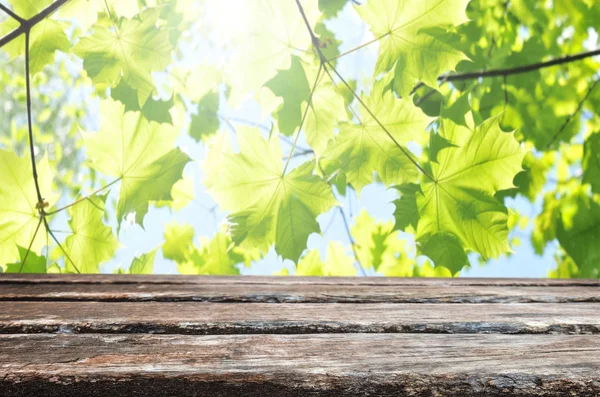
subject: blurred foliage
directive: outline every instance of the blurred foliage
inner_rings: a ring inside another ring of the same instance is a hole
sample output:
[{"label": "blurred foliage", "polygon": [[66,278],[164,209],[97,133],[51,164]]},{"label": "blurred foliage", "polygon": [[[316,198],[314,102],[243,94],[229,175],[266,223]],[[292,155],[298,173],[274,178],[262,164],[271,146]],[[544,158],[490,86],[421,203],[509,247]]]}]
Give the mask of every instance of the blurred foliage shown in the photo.
[{"label": "blurred foliage", "polygon": [[[221,2],[186,0],[130,0],[102,2],[71,0],[31,29],[29,52],[31,95],[27,99],[24,34],[5,44],[0,51],[0,203],[0,272],[97,272],[116,255],[122,224],[142,226],[154,206],[179,211],[197,202],[194,186],[202,186],[228,217],[211,236],[197,236],[192,225],[173,222],[166,225],[162,247],[137,255],[128,268],[119,267],[115,273],[152,273],[159,252],[185,274],[237,274],[272,250],[295,263],[295,275],[318,275],[455,276],[469,265],[468,254],[483,262],[511,253],[526,232],[537,255],[554,248],[556,264],[552,277],[600,277],[600,95],[597,51],[600,4],[595,0],[431,0],[413,3],[370,0],[361,5],[345,0],[304,0],[300,9],[293,0],[228,0]],[[371,184],[392,187],[396,193],[394,220],[380,221],[364,210],[347,220],[341,200]],[[326,252],[306,248],[310,234],[324,234],[316,217],[331,212],[347,231],[348,242],[328,241]],[[347,36],[333,27],[348,14],[363,22],[366,40],[354,49],[343,46]],[[346,76],[348,58],[370,46],[378,47],[375,66]],[[21,18],[30,18],[51,5],[53,0],[4,1]],[[266,125],[224,116],[222,110],[248,105],[254,103]],[[523,215],[505,205],[516,197],[541,207],[540,214]],[[202,159],[175,146],[182,135],[198,143]],[[0,11],[0,36],[17,28],[20,24]],[[203,179],[188,174],[190,160],[202,164]],[[37,184],[32,175],[31,154],[36,156]]]}]

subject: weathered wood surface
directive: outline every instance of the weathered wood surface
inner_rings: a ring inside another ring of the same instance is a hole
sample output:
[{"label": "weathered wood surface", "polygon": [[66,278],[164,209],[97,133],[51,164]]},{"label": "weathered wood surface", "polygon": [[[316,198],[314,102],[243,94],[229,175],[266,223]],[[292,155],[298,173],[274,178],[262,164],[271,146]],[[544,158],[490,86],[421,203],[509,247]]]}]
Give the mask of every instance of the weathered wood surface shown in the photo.
[{"label": "weathered wood surface", "polygon": [[598,280],[474,279],[301,278],[254,277],[106,276],[0,275],[0,396],[148,396],[167,395],[284,397],[289,396],[600,396],[600,285]]},{"label": "weathered wood surface", "polygon": [[188,336],[184,335],[0,335],[0,388],[4,387],[5,395],[17,395],[19,391],[36,389],[46,395],[103,395],[143,395],[258,396],[505,396],[593,396],[600,392],[600,346],[595,336],[536,335],[449,335],[373,334]]},{"label": "weathered wood surface", "polygon": [[355,282],[323,283],[316,280],[313,285],[304,280],[294,283],[284,280],[280,283],[268,282],[228,283],[218,278],[206,278],[206,283],[199,282],[163,284],[139,282],[115,283],[101,282],[92,284],[89,277],[84,277],[87,282],[79,283],[68,282],[60,283],[53,282],[28,284],[20,282],[0,282],[0,301],[12,300],[79,301],[199,301],[222,302],[321,303],[333,302],[346,303],[514,303],[541,302],[600,302],[600,285],[591,284],[573,285],[565,283],[550,283],[546,285],[510,283],[503,285],[493,282],[487,285],[480,281],[470,284],[458,279],[456,284],[443,280],[424,280],[420,283],[404,281],[400,281],[396,284],[389,282],[378,284],[372,281]]},{"label": "weathered wood surface", "polygon": [[96,302],[4,302],[0,314],[0,333],[152,333],[183,334],[256,334],[369,333],[481,333],[528,334],[600,334],[600,303],[564,304],[466,304],[462,305],[444,304],[274,304],[259,303],[239,304],[180,302],[134,302],[118,303]]}]

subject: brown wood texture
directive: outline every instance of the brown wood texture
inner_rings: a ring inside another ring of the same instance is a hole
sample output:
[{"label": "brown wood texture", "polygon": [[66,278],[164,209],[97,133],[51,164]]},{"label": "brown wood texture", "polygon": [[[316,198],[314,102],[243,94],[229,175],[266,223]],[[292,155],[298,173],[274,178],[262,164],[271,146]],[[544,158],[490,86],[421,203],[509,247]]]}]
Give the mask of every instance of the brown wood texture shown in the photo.
[{"label": "brown wood texture", "polygon": [[[600,284],[578,284],[542,282],[517,281],[504,285],[495,280],[486,285],[484,281],[464,281],[458,278],[455,284],[446,280],[398,280],[383,279],[381,284],[368,279],[363,282],[341,279],[337,283],[316,278],[314,284],[303,278],[294,282],[284,278],[273,278],[260,282],[227,282],[228,278],[195,278],[189,283],[170,283],[160,284],[153,280],[149,283],[138,281],[105,283],[105,275],[100,282],[94,283],[91,277],[86,277],[82,283],[67,282],[59,283],[55,277],[51,282],[25,283],[6,278],[0,284],[0,301],[12,300],[79,301],[195,301],[229,302],[326,303],[334,302],[347,303],[462,303],[600,302]],[[119,280],[131,280],[126,276]]]},{"label": "brown wood texture", "polygon": [[0,333],[143,333],[166,334],[259,334],[368,333],[492,333],[515,334],[600,334],[600,303],[564,304],[465,304],[461,305],[447,304],[294,304],[173,302],[4,302],[0,314]]},{"label": "brown wood texture", "polygon": [[600,285],[598,280],[320,278],[242,277],[0,275],[0,396],[158,396],[382,396],[600,396]]},{"label": "brown wood texture", "polygon": [[593,396],[600,392],[600,348],[594,336],[534,335],[488,335],[356,334],[294,335],[231,335],[209,336],[124,334],[118,335],[16,335],[0,335],[0,385],[8,395],[18,390],[42,390],[45,395],[86,395],[95,389],[95,395],[132,395],[137,388],[138,395],[180,395],[235,396],[505,396],[561,396],[566,395]]}]

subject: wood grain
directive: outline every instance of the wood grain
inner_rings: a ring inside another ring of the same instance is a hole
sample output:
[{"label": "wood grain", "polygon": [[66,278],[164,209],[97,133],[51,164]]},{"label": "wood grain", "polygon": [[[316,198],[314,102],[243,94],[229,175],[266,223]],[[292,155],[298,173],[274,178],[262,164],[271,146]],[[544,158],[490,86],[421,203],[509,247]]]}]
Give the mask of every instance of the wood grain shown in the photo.
[{"label": "wood grain", "polygon": [[0,335],[0,388],[5,396],[21,395],[33,396],[32,391],[43,391],[43,396],[76,395],[113,396],[120,395],[186,395],[229,396],[479,396],[593,396],[600,392],[600,346],[596,336],[535,335],[435,335],[383,334],[271,335],[173,336],[149,335],[94,335]]},{"label": "wood grain", "polygon": [[520,334],[600,334],[600,303],[564,304],[465,304],[461,305],[445,304],[321,304],[207,303],[185,302],[173,303],[139,302],[116,303],[100,302],[5,302],[0,313],[0,333],[126,333],[181,334],[254,334],[371,333],[489,333]]},{"label": "wood grain", "polygon": [[596,280],[494,279],[436,279],[241,277],[0,275],[0,396],[177,396],[324,397],[403,396],[443,397],[546,396],[600,396],[600,282]]},{"label": "wood grain", "polygon": [[1,283],[0,288],[0,301],[20,300],[45,301],[111,301],[115,302],[138,301],[163,301],[254,302],[285,303],[461,303],[519,303],[542,302],[549,303],[572,302],[600,302],[600,288],[589,286],[556,285],[550,286],[531,286],[463,285],[459,283],[446,285],[381,285],[343,284],[339,285],[319,284],[289,284],[283,283],[251,284],[165,284],[143,283],[121,284],[115,283],[83,284],[71,283],[60,284],[54,283],[29,284]]}]

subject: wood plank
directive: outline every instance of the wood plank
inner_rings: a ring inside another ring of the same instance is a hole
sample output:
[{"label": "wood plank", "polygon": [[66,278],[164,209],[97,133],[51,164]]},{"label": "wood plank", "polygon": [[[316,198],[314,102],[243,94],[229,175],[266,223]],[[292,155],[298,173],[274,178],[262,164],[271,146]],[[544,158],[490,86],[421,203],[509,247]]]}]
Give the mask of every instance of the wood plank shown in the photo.
[{"label": "wood plank", "polygon": [[246,285],[250,284],[303,285],[347,285],[380,286],[500,286],[579,286],[600,287],[600,279],[555,279],[533,278],[458,278],[454,279],[444,278],[404,278],[382,277],[305,277],[271,276],[193,276],[171,275],[116,275],[108,274],[86,275],[30,274],[0,274],[0,284],[48,284],[148,284],[239,284]]},{"label": "wood plank", "polygon": [[41,301],[164,301],[256,302],[285,303],[379,303],[521,303],[542,302],[549,303],[572,302],[600,302],[600,288],[562,285],[544,286],[505,286],[489,285],[475,286],[450,283],[446,285],[389,285],[375,286],[371,285],[289,284],[165,284],[144,283],[124,284],[103,283],[97,284],[78,284],[74,283],[60,284],[22,284],[6,283],[0,284],[0,301],[22,300]]},{"label": "wood plank", "polygon": [[187,334],[260,334],[365,333],[456,333],[553,334],[600,334],[600,303],[564,304],[462,304],[327,304],[199,303],[193,302],[175,303],[139,302],[118,303],[96,302],[5,302],[0,315],[0,333],[122,333]]},{"label": "wood plank", "polygon": [[3,396],[40,396],[88,395],[99,396],[132,395],[141,396],[172,395],[285,397],[290,396],[487,396],[591,396],[600,394],[600,336],[528,335],[431,335],[415,334],[235,335],[208,336],[130,335],[43,335],[0,335],[0,390]]}]

